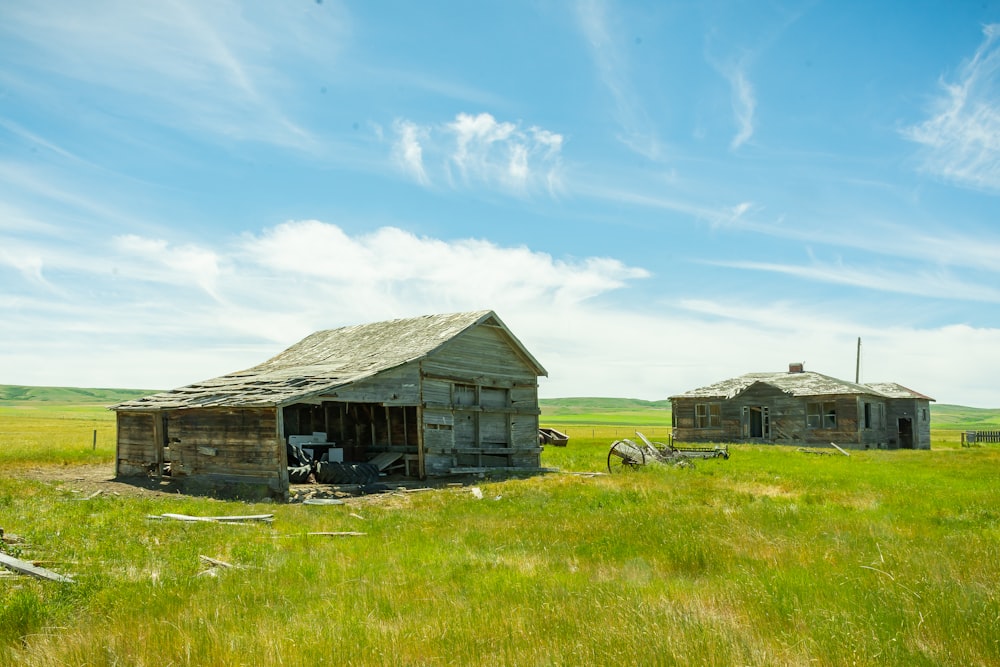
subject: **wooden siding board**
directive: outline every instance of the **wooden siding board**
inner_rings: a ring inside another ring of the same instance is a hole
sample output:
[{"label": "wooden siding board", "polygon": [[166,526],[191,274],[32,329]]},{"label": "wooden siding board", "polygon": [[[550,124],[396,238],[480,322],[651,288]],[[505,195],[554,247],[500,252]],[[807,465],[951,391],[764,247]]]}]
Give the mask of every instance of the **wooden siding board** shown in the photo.
[{"label": "wooden siding board", "polygon": [[[790,396],[765,385],[757,384],[733,399],[715,401],[703,398],[674,398],[673,405],[675,423],[674,438],[679,442],[742,441],[750,439],[743,432],[743,407],[768,407],[771,435],[769,441],[773,442],[826,444],[833,440],[839,444],[861,444],[858,425],[858,400],[856,395],[810,397]],[[834,402],[837,415],[837,424],[835,428],[807,428],[807,403],[814,402]],[[721,408],[721,426],[717,428],[695,428],[695,406],[700,403],[719,403]]]},{"label": "wooden siding board", "polygon": [[506,337],[496,329],[491,327],[479,327],[469,330],[446,343],[422,361],[425,374],[497,380],[505,380],[511,382],[535,382],[534,370],[510,345]]},{"label": "wooden siding board", "polygon": [[157,462],[156,430],[153,425],[158,416],[158,412],[120,412],[116,414],[117,430],[116,459],[116,474],[124,476],[146,475]]},{"label": "wooden siding board", "polygon": [[424,405],[450,405],[451,397],[451,382],[443,380],[424,377],[422,384],[422,396],[421,400]]},{"label": "wooden siding board", "polygon": [[420,400],[420,383],[419,364],[411,363],[400,367],[388,370],[376,375],[316,396],[313,401],[330,401],[368,403],[390,403],[398,405],[416,405]]},{"label": "wooden siding board", "polygon": [[478,444],[478,436],[475,417],[474,413],[465,410],[455,412],[454,433],[454,441],[456,446],[470,446]]},{"label": "wooden siding board", "polygon": [[[511,455],[511,451],[537,447],[537,427],[538,421],[537,380],[533,368],[513,349],[501,331],[491,327],[479,327],[465,332],[447,343],[423,360],[421,366],[424,379],[424,407],[442,411],[452,410],[454,415],[453,448],[449,456],[440,445],[445,439],[425,427],[424,436],[427,451],[427,474],[445,474],[454,466],[509,467],[516,458],[524,459],[531,467],[538,467],[538,453]],[[504,450],[504,455],[498,455],[497,450]]]},{"label": "wooden siding board", "polygon": [[[171,440],[171,471],[175,476],[237,473],[243,475],[275,478],[280,477],[284,445],[277,436],[278,430],[277,411],[273,408],[244,409],[224,408],[207,408],[172,411],[167,413],[167,425]],[[204,453],[211,448],[217,453],[213,456]]]},{"label": "wooden siding board", "polygon": [[508,443],[511,437],[506,414],[482,414],[480,417],[480,440],[484,447],[504,445]]}]

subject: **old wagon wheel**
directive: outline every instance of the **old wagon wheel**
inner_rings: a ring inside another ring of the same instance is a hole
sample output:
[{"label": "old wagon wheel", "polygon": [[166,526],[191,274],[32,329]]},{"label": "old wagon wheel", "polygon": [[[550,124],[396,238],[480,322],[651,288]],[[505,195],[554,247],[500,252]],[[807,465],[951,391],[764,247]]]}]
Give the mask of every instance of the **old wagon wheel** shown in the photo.
[{"label": "old wagon wheel", "polygon": [[645,465],[645,455],[642,449],[632,442],[626,439],[617,441],[613,443],[609,451],[607,464],[609,472],[612,473],[635,469],[636,467]]}]

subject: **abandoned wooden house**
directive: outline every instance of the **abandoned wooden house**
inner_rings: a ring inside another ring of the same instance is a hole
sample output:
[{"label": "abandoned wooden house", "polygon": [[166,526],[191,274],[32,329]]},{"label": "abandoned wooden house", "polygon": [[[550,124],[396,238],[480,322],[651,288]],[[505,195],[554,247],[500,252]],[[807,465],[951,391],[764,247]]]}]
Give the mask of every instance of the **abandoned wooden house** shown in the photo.
[{"label": "abandoned wooden house", "polygon": [[117,424],[116,476],[162,475],[215,488],[234,486],[278,496],[288,496],[290,456],[303,453],[317,465],[375,461],[381,470],[419,478],[467,472],[536,470],[540,468],[538,377],[548,374],[493,311],[481,311],[401,319],[316,332],[262,364],[239,372],[115,405]]},{"label": "abandoned wooden house", "polygon": [[857,448],[897,448],[930,449],[930,423],[929,404],[933,399],[895,383],[855,383],[804,370],[803,364],[790,364],[788,372],[750,373],[671,397],[674,440],[681,442],[756,442],[798,444],[835,444]]}]

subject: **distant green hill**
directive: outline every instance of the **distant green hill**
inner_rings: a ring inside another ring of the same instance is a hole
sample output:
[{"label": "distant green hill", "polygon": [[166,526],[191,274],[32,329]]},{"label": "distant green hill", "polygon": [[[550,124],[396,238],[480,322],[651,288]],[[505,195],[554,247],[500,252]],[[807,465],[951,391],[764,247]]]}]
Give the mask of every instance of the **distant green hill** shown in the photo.
[{"label": "distant green hill", "polygon": [[16,405],[28,403],[38,403],[68,405],[92,405],[105,406],[151,394],[157,391],[155,390],[55,387],[24,386],[14,385],[0,385],[0,405]]},{"label": "distant green hill", "polygon": [[651,401],[636,399],[616,398],[580,397],[574,398],[540,399],[541,419],[542,424],[552,426],[587,425],[610,425],[629,424],[635,426],[669,426],[671,422],[670,400]]},{"label": "distant green hill", "polygon": [[[645,423],[670,424],[670,400],[653,401],[625,398],[595,397],[541,398],[539,402],[543,422],[570,424],[577,423],[621,423],[640,424]],[[154,393],[160,390],[22,386],[18,385],[0,385],[0,407],[30,404],[96,406],[106,406]],[[1000,408],[992,409],[975,408],[946,404],[931,404],[931,428],[953,430],[1000,430]]]},{"label": "distant green hill", "polygon": [[931,404],[931,422],[933,428],[963,430],[1000,430],[1000,408],[992,409],[975,408],[946,404]]},{"label": "distant green hill", "polygon": [[671,406],[669,400],[651,401],[638,399],[618,398],[579,397],[577,398],[565,398],[539,399],[540,407],[543,415],[573,415],[580,414],[658,411],[665,411],[669,413]]}]

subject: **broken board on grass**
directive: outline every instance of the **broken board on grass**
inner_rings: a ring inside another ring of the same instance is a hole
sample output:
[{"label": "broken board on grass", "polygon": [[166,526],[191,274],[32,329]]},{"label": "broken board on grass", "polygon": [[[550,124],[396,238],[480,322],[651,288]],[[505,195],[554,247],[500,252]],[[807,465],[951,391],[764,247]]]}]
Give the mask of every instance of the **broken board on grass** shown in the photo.
[{"label": "broken board on grass", "polygon": [[166,513],[159,515],[149,515],[148,518],[153,519],[166,519],[190,522],[242,523],[251,522],[265,522],[270,523],[273,519],[274,514],[250,515],[222,516],[196,516],[172,513]]},{"label": "broken board on grass", "polygon": [[33,564],[0,552],[0,564],[16,572],[38,578],[65,583],[75,583],[73,578],[53,572],[44,568],[38,567]]}]

